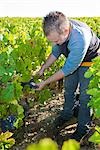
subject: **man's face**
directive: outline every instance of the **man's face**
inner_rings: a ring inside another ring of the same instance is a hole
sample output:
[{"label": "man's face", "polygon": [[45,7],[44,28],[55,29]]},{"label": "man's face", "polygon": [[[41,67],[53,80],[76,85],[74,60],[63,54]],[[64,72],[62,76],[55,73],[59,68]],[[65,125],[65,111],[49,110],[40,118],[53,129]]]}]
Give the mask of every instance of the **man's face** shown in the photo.
[{"label": "man's face", "polygon": [[66,30],[64,33],[60,34],[56,31],[50,33],[47,37],[47,39],[53,43],[54,45],[58,44],[59,45],[63,44],[66,40],[68,38],[69,32]]}]

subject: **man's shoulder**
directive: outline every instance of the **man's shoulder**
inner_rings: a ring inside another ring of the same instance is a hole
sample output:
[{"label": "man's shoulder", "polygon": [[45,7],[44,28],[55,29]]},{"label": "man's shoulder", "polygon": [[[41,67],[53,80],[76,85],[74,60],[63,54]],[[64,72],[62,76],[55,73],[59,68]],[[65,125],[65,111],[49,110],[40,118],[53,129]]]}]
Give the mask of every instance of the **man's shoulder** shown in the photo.
[{"label": "man's shoulder", "polygon": [[70,39],[70,41],[80,41],[78,42],[83,41],[83,43],[87,35],[88,35],[89,38],[91,38],[91,30],[89,26],[85,23],[78,20],[70,20],[70,21],[72,25],[72,29]]},{"label": "man's shoulder", "polygon": [[72,25],[80,27],[89,28],[90,28],[86,23],[79,20],[71,19],[69,20]]}]

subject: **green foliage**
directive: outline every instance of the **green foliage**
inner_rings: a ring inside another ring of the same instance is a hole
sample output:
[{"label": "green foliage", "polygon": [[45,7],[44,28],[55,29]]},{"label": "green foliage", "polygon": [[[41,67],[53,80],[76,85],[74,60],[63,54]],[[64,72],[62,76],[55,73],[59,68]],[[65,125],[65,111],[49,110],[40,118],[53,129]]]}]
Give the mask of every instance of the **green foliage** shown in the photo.
[{"label": "green foliage", "polygon": [[8,102],[12,101],[14,98],[14,85],[12,84],[8,84],[1,92],[0,99],[3,99],[3,101]]},{"label": "green foliage", "polygon": [[38,100],[41,102],[39,103],[43,103],[42,104],[46,101],[51,97],[51,93],[49,89],[44,89],[39,95]]},{"label": "green foliage", "polygon": [[15,140],[12,138],[11,137],[13,134],[12,133],[7,131],[8,132],[2,133],[0,135],[0,150],[5,150],[10,148],[15,144]]},{"label": "green foliage", "polygon": [[93,109],[95,113],[94,114],[96,118],[100,118],[100,57],[96,57],[93,61],[93,64],[85,74],[85,77],[90,78],[88,77],[92,77],[91,81],[90,81],[88,90],[87,91],[88,94],[91,95],[91,101],[89,103],[89,107],[90,105]]},{"label": "green foliage", "polygon": [[89,138],[89,141],[92,142],[96,144],[100,144],[100,127],[96,126],[95,129],[96,130],[94,134]]},{"label": "green foliage", "polygon": [[65,149],[72,150],[80,150],[80,146],[79,143],[74,140],[69,140],[67,141],[66,141],[63,143],[62,150],[67,150]]},{"label": "green foliage", "polygon": [[[57,143],[52,140],[48,138],[46,138],[41,140],[40,139],[39,143],[35,144],[35,143],[28,146],[27,149],[28,150],[58,150],[58,146]],[[65,142],[64,141],[62,148],[62,150],[67,150],[65,149],[72,150],[79,150],[80,148],[80,147],[79,143],[74,140],[69,140]]]},{"label": "green foliage", "polygon": [[[1,102],[0,111],[0,116],[1,118],[5,118],[8,116],[6,115],[14,114],[17,118],[17,119],[14,125],[18,128],[18,125],[22,124],[22,120],[24,116],[23,111],[24,113],[23,107],[18,104],[20,100],[24,95],[25,92],[25,95],[27,90],[29,92],[32,92],[27,89],[23,91],[22,89],[21,82],[25,82],[30,80],[35,70],[37,70],[40,65],[44,61],[46,56],[45,55],[46,50],[50,49],[50,45],[49,47],[46,39],[43,34],[41,24],[42,26],[42,19],[38,18],[37,19],[31,18],[10,18],[6,17],[8,18],[1,18],[0,21],[0,72],[0,104]],[[42,93],[39,97],[43,98],[42,97]],[[13,108],[11,107],[9,106],[13,106]]]},{"label": "green foliage", "polygon": [[[91,95],[91,99],[89,103],[89,105],[94,111],[94,117],[99,118],[100,118],[100,58],[99,56],[97,57],[93,60],[93,64],[85,74],[85,77],[90,78],[88,77],[92,77],[91,81],[90,81],[88,90],[87,91],[88,94]],[[89,141],[93,142],[97,144],[99,144],[100,142],[100,127],[96,127],[96,130],[94,134],[90,137]]]}]

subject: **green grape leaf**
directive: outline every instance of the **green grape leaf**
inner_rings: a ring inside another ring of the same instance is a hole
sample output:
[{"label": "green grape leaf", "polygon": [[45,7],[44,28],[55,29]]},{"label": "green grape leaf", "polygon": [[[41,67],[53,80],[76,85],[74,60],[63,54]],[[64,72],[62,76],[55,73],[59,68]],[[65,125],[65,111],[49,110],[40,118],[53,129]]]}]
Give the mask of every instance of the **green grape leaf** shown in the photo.
[{"label": "green grape leaf", "polygon": [[0,66],[0,76],[4,76],[4,75],[6,71],[4,67],[2,66]]},{"label": "green grape leaf", "polygon": [[11,84],[8,84],[5,89],[4,88],[1,92],[0,99],[3,101],[8,103],[14,100],[14,86],[11,82]]},{"label": "green grape leaf", "polygon": [[78,142],[74,140],[69,140],[67,141],[66,141],[63,143],[62,150],[67,150],[65,149],[72,150],[80,150],[80,146]]},{"label": "green grape leaf", "polygon": [[1,133],[0,137],[0,141],[4,141],[9,138],[14,134],[8,131],[4,133]]},{"label": "green grape leaf", "polygon": [[90,78],[93,74],[89,69],[86,73],[85,71],[84,77],[85,75],[85,78]]},{"label": "green grape leaf", "polygon": [[8,57],[6,52],[2,52],[0,55],[0,64],[4,64],[7,60]]},{"label": "green grape leaf", "polygon": [[3,83],[7,83],[8,81],[12,79],[12,74],[11,76],[7,75],[4,75],[1,80]]},{"label": "green grape leaf", "polygon": [[39,99],[38,99],[41,104],[42,102],[42,104],[46,101],[51,97],[51,93],[49,89],[45,89],[40,92],[39,93]]},{"label": "green grape leaf", "polygon": [[7,110],[8,106],[4,104],[0,104],[0,118],[5,118],[7,115],[8,111]]},{"label": "green grape leaf", "polygon": [[96,130],[95,132],[89,139],[89,141],[95,143],[96,144],[100,144],[100,132],[99,134]]},{"label": "green grape leaf", "polygon": [[14,82],[15,92],[15,97],[18,101],[19,99],[23,94],[22,89],[22,88],[21,84],[16,82]]},{"label": "green grape leaf", "polygon": [[[6,133],[1,133],[0,136],[0,144],[1,142],[3,146],[4,143],[5,147],[6,149],[7,147],[7,149],[12,147],[15,143],[15,140],[13,138],[9,138],[14,134],[8,131],[4,132]],[[0,147],[1,149],[1,144]]]},{"label": "green grape leaf", "polygon": [[100,107],[99,105],[96,109],[95,107],[95,117],[99,119],[100,117]]},{"label": "green grape leaf", "polygon": [[92,95],[97,97],[99,95],[100,97],[100,90],[96,89],[98,88],[92,88],[94,89],[89,89],[87,90],[87,94]]},{"label": "green grape leaf", "polygon": [[41,139],[38,144],[38,149],[41,150],[58,150],[58,146],[57,146],[56,142],[55,142],[52,140],[48,138],[44,138],[46,139]]},{"label": "green grape leaf", "polygon": [[99,70],[96,74],[96,75],[100,77],[100,72]]}]

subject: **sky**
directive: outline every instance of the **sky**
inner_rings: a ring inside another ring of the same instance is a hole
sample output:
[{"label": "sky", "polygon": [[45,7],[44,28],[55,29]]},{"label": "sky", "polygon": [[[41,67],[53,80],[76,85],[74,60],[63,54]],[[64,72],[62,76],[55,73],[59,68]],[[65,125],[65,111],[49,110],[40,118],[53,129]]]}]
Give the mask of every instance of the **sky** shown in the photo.
[{"label": "sky", "polygon": [[0,0],[0,17],[6,17],[4,16],[15,17],[42,17],[46,15],[51,11],[60,11],[67,15],[65,16],[72,17],[84,17],[82,16],[88,17],[92,17],[99,16],[100,18],[100,0]]}]

